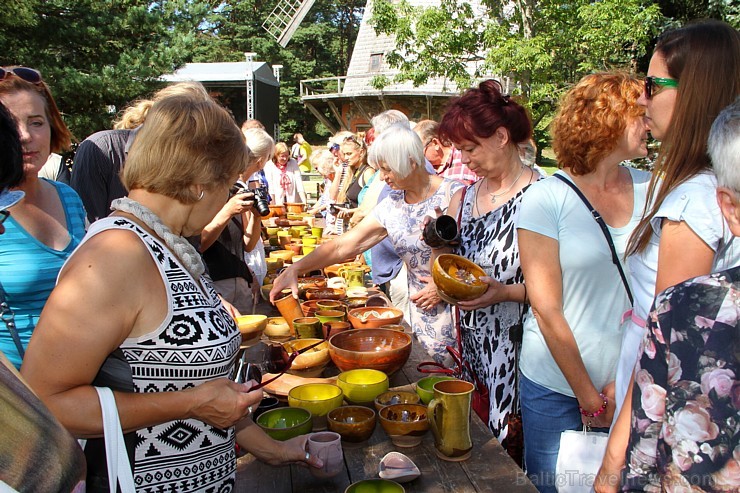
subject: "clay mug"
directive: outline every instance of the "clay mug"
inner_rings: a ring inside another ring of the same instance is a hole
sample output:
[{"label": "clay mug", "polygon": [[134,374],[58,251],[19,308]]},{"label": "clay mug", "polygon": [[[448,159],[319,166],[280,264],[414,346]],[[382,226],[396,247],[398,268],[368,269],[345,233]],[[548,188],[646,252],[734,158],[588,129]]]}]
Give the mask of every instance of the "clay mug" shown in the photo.
[{"label": "clay mug", "polygon": [[470,418],[472,394],[475,386],[467,381],[453,379],[440,381],[433,385],[434,396],[428,405],[428,418],[434,437],[436,453],[441,459],[451,461],[462,461],[470,458],[472,447],[472,440],[470,430]]},{"label": "clay mug", "polygon": [[313,476],[319,478],[330,478],[335,476],[341,472],[344,467],[343,453],[341,443],[341,436],[334,432],[320,432],[310,434],[307,441],[308,451],[311,455],[316,456],[322,461],[323,465],[321,468],[310,467],[310,471]]},{"label": "clay mug", "polygon": [[441,248],[454,245],[459,241],[458,229],[456,219],[448,215],[441,215],[435,219],[429,220],[423,230],[423,239],[426,244],[432,248]]},{"label": "clay mug", "polygon": [[305,317],[301,316],[293,320],[293,324],[295,329],[295,336],[302,339],[311,338],[322,338],[323,333],[322,330],[322,322],[316,317]]},{"label": "clay mug", "polygon": [[274,302],[274,303],[281,315],[286,321],[290,328],[291,335],[295,336],[296,334],[293,322],[296,318],[304,317],[303,311],[297,299],[293,297],[292,293],[288,288],[280,293],[286,295],[284,296]]},{"label": "clay mug", "polygon": [[311,229],[311,233],[312,235],[318,237],[316,238],[320,238],[323,236],[323,232],[324,228],[323,227],[313,226]]},{"label": "clay mug", "polygon": [[364,269],[361,267],[344,267],[339,269],[338,273],[346,282],[348,287],[360,287],[364,286]]}]

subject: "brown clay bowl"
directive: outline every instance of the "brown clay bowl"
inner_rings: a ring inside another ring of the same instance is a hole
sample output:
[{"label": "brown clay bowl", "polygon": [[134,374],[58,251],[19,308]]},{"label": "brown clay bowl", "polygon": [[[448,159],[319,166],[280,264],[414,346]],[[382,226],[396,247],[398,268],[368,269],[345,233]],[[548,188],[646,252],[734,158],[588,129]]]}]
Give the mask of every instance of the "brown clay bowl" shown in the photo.
[{"label": "brown clay bowl", "polygon": [[358,443],[368,440],[372,435],[376,425],[376,412],[368,407],[362,406],[343,406],[332,410],[327,414],[327,421],[329,430],[338,433],[344,441],[352,443]]},{"label": "brown clay bowl", "polygon": [[287,213],[299,214],[304,212],[305,210],[306,204],[302,203],[291,203],[287,202],[284,204],[287,208]]},{"label": "brown clay bowl", "polygon": [[284,205],[269,205],[270,213],[267,217],[278,217],[283,216],[286,214],[286,210]]},{"label": "brown clay bowl", "polygon": [[307,289],[323,288],[326,287],[326,279],[323,277],[307,277],[305,278],[299,278],[297,283],[300,297],[304,297]]},{"label": "brown clay bowl", "polygon": [[362,308],[366,305],[368,298],[367,296],[359,296],[355,297],[347,297],[346,303],[349,309]]},{"label": "brown clay bowl", "polygon": [[348,320],[355,329],[379,328],[385,325],[398,324],[403,317],[403,312],[399,309],[392,307],[364,307],[350,310],[348,314]]},{"label": "brown clay bowl", "polygon": [[[287,373],[303,377],[311,378],[320,376],[324,369],[328,364],[330,360],[328,352],[328,342],[324,342],[313,348],[297,356]],[[307,347],[320,341],[320,339],[305,338],[307,339],[297,339],[283,343],[283,346],[289,354]]]},{"label": "brown clay bowl", "polygon": [[429,428],[429,423],[427,417],[427,406],[419,404],[394,404],[382,408],[379,412],[381,425],[388,436],[390,437],[393,444],[399,447],[413,447],[419,445]]},{"label": "brown clay bowl", "polygon": [[364,368],[380,370],[390,375],[401,369],[408,359],[411,352],[411,336],[403,332],[378,328],[360,330],[350,330],[333,335],[329,338],[329,346],[330,356],[335,365],[342,371]]},{"label": "brown clay bowl", "polygon": [[306,298],[309,300],[327,299],[334,300],[338,300],[344,297],[346,292],[345,289],[339,288],[312,288],[306,290]]},{"label": "brown clay bowl", "polygon": [[266,327],[264,333],[270,340],[277,341],[283,341],[289,339],[291,336],[290,327],[284,317],[272,317],[267,319]]},{"label": "brown clay bowl", "polygon": [[374,403],[376,410],[380,411],[384,407],[395,404],[419,404],[421,400],[419,395],[413,392],[393,390],[389,390],[376,397]]},{"label": "brown clay bowl", "polygon": [[486,275],[485,271],[477,265],[464,257],[452,254],[443,254],[437,257],[432,267],[432,277],[435,283],[440,297],[450,303],[454,304],[460,301],[470,300],[481,296],[489,286],[478,278]]},{"label": "brown clay bowl", "polygon": [[336,305],[341,307],[341,303],[335,300],[313,299],[314,300],[309,300],[301,303],[301,307],[303,310],[306,316],[314,316],[315,312],[319,310],[323,310],[325,308],[318,306],[319,303],[327,301],[333,303],[340,303],[340,305]]},{"label": "brown clay bowl", "polygon": [[242,336],[242,345],[247,345],[256,343],[259,340],[267,325],[267,316],[263,315],[244,315],[236,318],[237,325]]}]

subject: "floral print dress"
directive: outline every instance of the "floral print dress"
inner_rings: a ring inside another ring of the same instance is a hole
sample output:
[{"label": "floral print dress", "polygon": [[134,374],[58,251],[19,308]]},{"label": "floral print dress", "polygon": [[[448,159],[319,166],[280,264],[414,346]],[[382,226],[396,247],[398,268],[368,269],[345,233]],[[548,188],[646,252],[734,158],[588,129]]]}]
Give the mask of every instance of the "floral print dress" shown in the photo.
[{"label": "floral print dress", "polygon": [[738,321],[740,314],[740,266],[729,270],[693,279],[668,289],[658,296],[649,317],[642,355],[635,369],[630,437],[623,476],[623,491],[692,491],[738,491],[740,484],[740,383],[738,379],[740,344]]}]

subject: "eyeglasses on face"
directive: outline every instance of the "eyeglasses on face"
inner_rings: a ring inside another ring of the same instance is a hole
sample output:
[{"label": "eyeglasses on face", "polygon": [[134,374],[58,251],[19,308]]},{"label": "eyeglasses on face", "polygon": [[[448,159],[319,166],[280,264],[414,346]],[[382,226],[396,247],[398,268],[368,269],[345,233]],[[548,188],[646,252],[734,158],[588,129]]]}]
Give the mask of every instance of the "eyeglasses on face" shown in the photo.
[{"label": "eyeglasses on face", "polygon": [[8,210],[3,210],[1,211],[0,212],[0,224],[3,224],[7,219],[10,215],[10,212],[6,211]]},{"label": "eyeglasses on face", "polygon": [[644,79],[644,85],[646,98],[650,99],[664,88],[677,88],[679,84],[677,80],[669,78],[662,78],[649,76]]}]

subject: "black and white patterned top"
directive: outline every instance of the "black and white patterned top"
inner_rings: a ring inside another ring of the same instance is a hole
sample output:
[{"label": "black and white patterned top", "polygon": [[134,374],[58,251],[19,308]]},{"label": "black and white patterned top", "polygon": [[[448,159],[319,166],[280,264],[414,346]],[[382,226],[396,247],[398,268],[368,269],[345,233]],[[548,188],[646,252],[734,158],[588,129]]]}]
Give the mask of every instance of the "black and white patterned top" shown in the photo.
[{"label": "black and white patterned top", "polygon": [[[241,339],[235,322],[226,310],[206,277],[201,277],[202,289],[171,252],[157,239],[129,220],[121,217],[110,217],[99,220],[92,225],[84,241],[104,230],[123,229],[133,231],[147,247],[159,270],[165,285],[169,307],[167,315],[159,327],[140,337],[126,339],[120,347],[131,368],[134,389],[136,393],[169,392],[184,390],[221,377],[230,377]],[[235,432],[233,428],[219,429],[195,419],[173,421],[137,430],[134,473],[137,492],[180,491],[232,491],[235,483]]]}]

